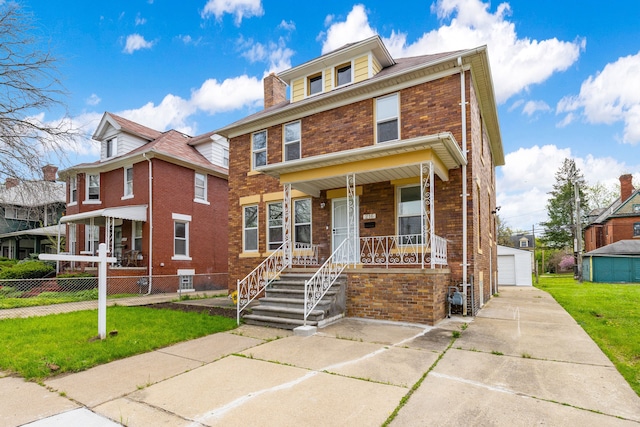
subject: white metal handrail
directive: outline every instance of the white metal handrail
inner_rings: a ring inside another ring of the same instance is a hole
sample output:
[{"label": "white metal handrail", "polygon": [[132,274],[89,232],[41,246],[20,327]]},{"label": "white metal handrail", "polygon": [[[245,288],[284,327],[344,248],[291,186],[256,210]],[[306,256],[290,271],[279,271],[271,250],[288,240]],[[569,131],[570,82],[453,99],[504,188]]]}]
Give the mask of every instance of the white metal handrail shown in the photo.
[{"label": "white metal handrail", "polygon": [[237,285],[237,295],[238,299],[237,308],[237,323],[240,324],[240,314],[257,296],[261,294],[264,290],[288,265],[286,260],[285,243],[270,255],[242,280],[238,280]]},{"label": "white metal handrail", "polygon": [[446,239],[434,235],[431,243],[431,247],[422,243],[422,236],[419,234],[407,235],[360,237],[360,263],[366,266],[385,266],[387,267],[395,265],[421,265],[423,256],[430,261],[433,259],[433,264],[447,265],[447,244]]},{"label": "white metal handrail", "polygon": [[317,265],[318,263],[318,244],[310,244],[306,243],[294,242],[293,244],[292,263],[294,265],[302,266]]},{"label": "white metal handrail", "polygon": [[351,253],[350,249],[351,245],[349,239],[345,239],[325,262],[310,279],[305,281],[304,308],[304,325],[306,326],[307,319],[312,310],[314,309],[346,267],[352,262],[350,255]]}]

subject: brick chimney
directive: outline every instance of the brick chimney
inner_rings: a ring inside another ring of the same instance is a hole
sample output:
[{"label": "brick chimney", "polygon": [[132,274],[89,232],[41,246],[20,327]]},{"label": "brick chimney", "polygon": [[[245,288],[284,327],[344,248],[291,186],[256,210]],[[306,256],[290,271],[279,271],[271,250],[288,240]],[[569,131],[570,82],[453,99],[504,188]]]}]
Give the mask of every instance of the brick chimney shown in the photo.
[{"label": "brick chimney", "polygon": [[16,178],[12,178],[6,178],[5,184],[5,188],[8,189],[15,187],[19,184],[19,180]]},{"label": "brick chimney", "polygon": [[632,175],[630,174],[620,175],[619,181],[620,179],[620,194],[621,202],[626,201],[630,197],[634,190],[632,182]]},{"label": "brick chimney", "polygon": [[286,84],[279,78],[274,73],[270,73],[263,81],[264,89],[264,108],[266,109],[270,107],[278,104],[282,102],[286,101]]},{"label": "brick chimney", "polygon": [[42,167],[42,169],[45,182],[46,181],[55,182],[56,180],[56,175],[58,168],[55,166],[49,164]]}]

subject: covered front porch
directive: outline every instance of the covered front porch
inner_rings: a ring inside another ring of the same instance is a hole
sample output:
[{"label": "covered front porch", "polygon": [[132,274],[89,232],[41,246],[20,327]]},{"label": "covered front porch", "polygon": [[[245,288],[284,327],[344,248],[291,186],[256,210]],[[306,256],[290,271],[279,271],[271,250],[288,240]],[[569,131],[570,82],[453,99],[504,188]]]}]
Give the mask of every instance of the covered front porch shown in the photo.
[{"label": "covered front porch", "polygon": [[[363,286],[380,280],[387,283],[406,279],[413,284],[426,283],[425,271],[444,274],[436,279],[438,289],[446,289],[449,271],[447,240],[436,233],[436,180],[448,181],[450,170],[465,164],[465,158],[450,132],[397,143],[389,143],[265,166],[259,172],[278,178],[283,187],[282,202],[282,243],[252,272],[237,283],[239,313],[264,292],[265,288],[286,269],[302,266],[313,273],[304,282],[304,321],[346,269],[349,283]],[[433,295],[441,293],[444,302],[446,290],[427,290],[411,285],[412,292],[420,292],[432,299]],[[355,295],[347,294],[346,312],[355,306]],[[401,300],[403,291],[390,289],[389,295]],[[349,292],[358,290],[356,286],[349,286]],[[309,223],[310,230],[303,228]]]}]

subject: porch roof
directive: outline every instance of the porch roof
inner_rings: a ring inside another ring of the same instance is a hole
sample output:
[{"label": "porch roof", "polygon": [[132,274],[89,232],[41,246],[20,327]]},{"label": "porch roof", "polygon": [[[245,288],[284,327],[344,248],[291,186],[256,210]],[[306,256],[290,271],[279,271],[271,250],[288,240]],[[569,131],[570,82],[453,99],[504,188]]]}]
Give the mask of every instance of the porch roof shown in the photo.
[{"label": "porch roof", "polygon": [[102,219],[108,217],[137,221],[147,221],[147,205],[133,205],[131,206],[111,207],[109,208],[99,209],[81,213],[63,216],[60,220],[61,223],[66,223],[70,222],[75,223],[81,223],[88,224],[91,218],[94,218],[94,223],[96,218]]},{"label": "porch roof", "polygon": [[386,143],[331,153],[263,166],[255,170],[279,179],[282,184],[289,184],[296,189],[317,197],[321,190],[345,187],[345,175],[355,173],[357,185],[416,177],[420,175],[420,164],[429,161],[433,164],[435,173],[442,181],[449,181],[449,170],[458,168],[466,163],[466,159],[454,137],[449,131],[417,138]]}]

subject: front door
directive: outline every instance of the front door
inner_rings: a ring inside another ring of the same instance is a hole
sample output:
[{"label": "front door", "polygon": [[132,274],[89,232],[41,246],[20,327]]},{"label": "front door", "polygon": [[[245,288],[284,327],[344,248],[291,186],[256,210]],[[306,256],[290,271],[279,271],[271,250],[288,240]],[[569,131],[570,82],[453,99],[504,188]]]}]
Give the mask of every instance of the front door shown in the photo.
[{"label": "front door", "polygon": [[[340,198],[338,199],[332,199],[332,252],[334,252],[347,237],[348,229],[348,219],[347,198]],[[359,232],[357,223],[351,231],[354,235],[355,242],[359,242]],[[350,259],[351,262],[356,261],[359,250],[358,245],[356,245]],[[356,218],[359,218],[359,207],[358,198],[355,199]]]}]

